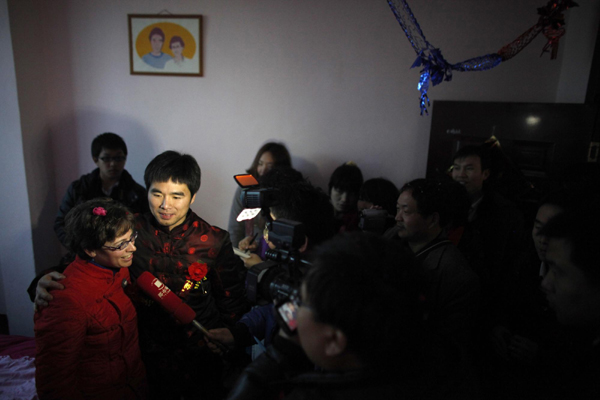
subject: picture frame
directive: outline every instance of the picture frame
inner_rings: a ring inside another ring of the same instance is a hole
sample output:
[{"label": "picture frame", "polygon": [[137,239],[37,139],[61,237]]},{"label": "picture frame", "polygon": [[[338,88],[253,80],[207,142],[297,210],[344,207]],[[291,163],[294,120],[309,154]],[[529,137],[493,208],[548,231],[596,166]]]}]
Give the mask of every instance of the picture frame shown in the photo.
[{"label": "picture frame", "polygon": [[202,36],[202,15],[164,15],[128,14],[130,61],[130,75],[146,75],[203,77]]}]

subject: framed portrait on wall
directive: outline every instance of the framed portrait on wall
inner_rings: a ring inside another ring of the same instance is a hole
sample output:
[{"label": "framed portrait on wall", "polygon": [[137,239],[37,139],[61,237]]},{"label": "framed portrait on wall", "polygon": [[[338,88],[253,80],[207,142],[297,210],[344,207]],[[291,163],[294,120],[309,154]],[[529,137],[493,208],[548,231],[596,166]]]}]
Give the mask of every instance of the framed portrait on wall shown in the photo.
[{"label": "framed portrait on wall", "polygon": [[194,76],[198,77],[202,76],[202,15],[144,15],[128,14],[130,58],[130,73],[136,75]]}]

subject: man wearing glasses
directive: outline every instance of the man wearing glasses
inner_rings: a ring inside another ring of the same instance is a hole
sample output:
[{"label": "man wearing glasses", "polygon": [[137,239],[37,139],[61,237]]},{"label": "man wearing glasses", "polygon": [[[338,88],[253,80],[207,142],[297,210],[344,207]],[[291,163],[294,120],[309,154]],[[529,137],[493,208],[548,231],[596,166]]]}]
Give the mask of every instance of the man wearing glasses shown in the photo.
[{"label": "man wearing glasses", "polygon": [[142,213],[148,211],[148,205],[146,191],[142,186],[135,182],[129,173],[124,169],[127,156],[127,147],[124,141],[119,135],[112,133],[104,133],[94,138],[91,148],[92,158],[97,168],[90,173],[82,176],[77,180],[71,183],[63,198],[55,220],[54,229],[61,243],[65,246],[65,217],[70,210],[77,205],[89,200],[100,197],[109,197],[128,207],[134,213]]}]

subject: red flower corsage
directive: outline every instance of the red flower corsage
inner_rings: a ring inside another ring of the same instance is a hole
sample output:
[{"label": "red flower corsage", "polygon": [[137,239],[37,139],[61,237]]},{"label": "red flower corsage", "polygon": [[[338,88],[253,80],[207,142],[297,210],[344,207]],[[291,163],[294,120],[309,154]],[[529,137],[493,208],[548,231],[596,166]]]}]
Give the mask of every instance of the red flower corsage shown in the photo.
[{"label": "red flower corsage", "polygon": [[208,271],[208,267],[206,263],[202,263],[194,262],[188,267],[188,271],[189,279],[191,279],[195,281],[201,281],[206,275]]},{"label": "red flower corsage", "polygon": [[96,207],[94,208],[93,209],[93,214],[99,216],[106,216],[106,210],[102,207]]}]

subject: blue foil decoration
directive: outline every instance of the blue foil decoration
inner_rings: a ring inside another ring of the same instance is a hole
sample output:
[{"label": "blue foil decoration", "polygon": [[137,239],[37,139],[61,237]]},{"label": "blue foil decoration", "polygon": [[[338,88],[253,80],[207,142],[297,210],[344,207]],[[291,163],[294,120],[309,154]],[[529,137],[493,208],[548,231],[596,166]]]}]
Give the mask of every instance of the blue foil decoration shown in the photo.
[{"label": "blue foil decoration", "polygon": [[[430,80],[434,87],[443,81],[450,81],[452,77],[452,70],[464,72],[489,70],[497,66],[504,60],[511,58],[530,42],[541,31],[541,27],[551,25],[564,26],[564,18],[561,11],[578,5],[571,0],[550,0],[545,7],[538,9],[538,12],[541,16],[539,22],[514,41],[501,49],[498,53],[488,54],[480,57],[476,57],[456,64],[449,64],[443,57],[440,50],[431,45],[427,40],[410,8],[405,0],[388,0],[388,4],[416,53],[418,57],[410,68],[421,67],[418,88],[421,94],[420,101],[421,115],[428,114],[427,108],[430,104],[427,93]],[[557,46],[550,41],[547,47],[551,45]]]}]

